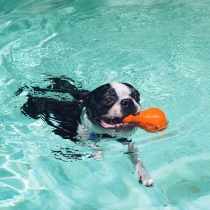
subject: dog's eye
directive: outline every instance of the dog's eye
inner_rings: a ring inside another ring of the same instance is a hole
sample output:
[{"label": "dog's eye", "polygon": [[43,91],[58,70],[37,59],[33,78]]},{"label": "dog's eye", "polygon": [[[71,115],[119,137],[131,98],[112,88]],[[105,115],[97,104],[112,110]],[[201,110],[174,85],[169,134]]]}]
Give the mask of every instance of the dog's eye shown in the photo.
[{"label": "dog's eye", "polygon": [[102,102],[106,105],[111,105],[114,101],[112,98],[108,98],[106,99]]}]

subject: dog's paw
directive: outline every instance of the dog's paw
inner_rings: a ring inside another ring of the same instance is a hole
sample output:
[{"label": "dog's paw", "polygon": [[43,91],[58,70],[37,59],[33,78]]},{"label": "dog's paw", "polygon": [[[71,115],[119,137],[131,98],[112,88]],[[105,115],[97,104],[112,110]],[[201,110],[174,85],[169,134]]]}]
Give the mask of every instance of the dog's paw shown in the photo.
[{"label": "dog's paw", "polygon": [[89,146],[95,149],[100,149],[100,146],[99,146],[95,144],[89,144]]},{"label": "dog's paw", "polygon": [[147,187],[151,187],[154,186],[154,181],[152,179],[144,180],[140,179],[139,182]]},{"label": "dog's paw", "polygon": [[104,153],[101,151],[98,151],[94,152],[92,159],[93,158],[97,160],[104,160]]},{"label": "dog's paw", "polygon": [[136,148],[134,143],[132,143],[128,145],[128,153],[133,153],[138,151],[137,146]]}]

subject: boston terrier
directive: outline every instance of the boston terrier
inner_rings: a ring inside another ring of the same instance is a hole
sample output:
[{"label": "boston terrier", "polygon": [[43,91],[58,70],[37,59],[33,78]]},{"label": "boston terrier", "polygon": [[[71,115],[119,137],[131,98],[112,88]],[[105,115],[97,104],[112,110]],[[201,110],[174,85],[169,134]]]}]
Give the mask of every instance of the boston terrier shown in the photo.
[{"label": "boston terrier", "polygon": [[64,77],[57,78],[48,78],[47,81],[49,85],[45,88],[34,86],[29,87],[27,86],[21,87],[16,93],[17,96],[22,92],[27,89],[27,101],[21,108],[23,114],[35,119],[40,118],[53,128],[53,132],[63,138],[68,139],[76,143],[92,141],[91,146],[96,149],[98,149],[95,142],[104,138],[113,138],[122,143],[128,145],[128,155],[133,164],[138,176],[140,183],[148,187],[153,186],[153,181],[149,174],[146,170],[137,154],[137,149],[131,141],[127,137],[135,131],[136,127],[135,123],[122,123],[123,118],[128,115],[136,115],[141,111],[140,106],[140,93],[131,85],[126,83],[112,82],[101,86],[92,91],[85,90],[80,87],[76,87],[74,79]]}]

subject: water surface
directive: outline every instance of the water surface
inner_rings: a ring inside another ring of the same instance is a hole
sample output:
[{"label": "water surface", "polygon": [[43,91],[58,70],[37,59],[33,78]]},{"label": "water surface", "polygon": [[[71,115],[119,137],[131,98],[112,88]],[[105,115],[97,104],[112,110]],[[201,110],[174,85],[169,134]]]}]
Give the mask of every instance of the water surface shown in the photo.
[{"label": "water surface", "polygon": [[[209,155],[210,137],[210,103],[209,96],[210,88],[209,84],[210,48],[210,5],[208,1],[182,0],[166,0],[152,1],[146,0],[138,1],[134,0],[102,1],[69,0],[27,1],[0,1],[0,74],[0,209],[104,209],[209,209],[210,191],[209,185],[210,181]],[[169,126],[166,131],[156,134],[151,134],[139,129],[132,137],[138,148],[138,153],[155,182],[155,186],[151,188],[146,188],[137,182],[137,176],[130,161],[125,154],[126,147],[114,141],[103,141],[99,143],[104,154],[104,160],[91,159],[86,155],[94,151],[90,148],[77,145],[54,134],[49,126],[40,120],[36,121],[21,114],[20,108],[26,100],[26,93],[14,98],[14,92],[23,85],[32,85],[46,86],[45,78],[50,75],[55,76],[65,75],[75,80],[78,85],[82,83],[84,89],[92,90],[102,84],[112,81],[118,81],[130,83],[140,91],[142,110],[151,107],[158,107],[165,111],[169,120]],[[65,148],[70,148],[85,155],[80,160],[74,161],[64,160],[56,160],[50,150],[62,149],[66,152]]]}]

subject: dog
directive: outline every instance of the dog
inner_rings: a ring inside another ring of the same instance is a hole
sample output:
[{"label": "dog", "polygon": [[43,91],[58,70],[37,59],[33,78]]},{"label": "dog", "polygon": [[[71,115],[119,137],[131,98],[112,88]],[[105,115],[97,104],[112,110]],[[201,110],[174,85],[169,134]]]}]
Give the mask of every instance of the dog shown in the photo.
[{"label": "dog", "polygon": [[92,91],[85,90],[81,88],[76,87],[74,79],[64,77],[56,78],[50,77],[46,80],[51,83],[46,88],[42,88],[35,86],[28,87],[28,86],[21,87],[15,94],[16,96],[27,89],[28,93],[27,97],[27,101],[21,108],[23,114],[35,119],[40,118],[53,128],[53,132],[65,139],[69,139],[75,143],[88,142],[87,140],[91,140],[94,143],[90,144],[93,148],[98,149],[94,142],[98,141],[104,138],[114,138],[123,144],[129,145],[127,153],[134,166],[139,178],[139,183],[149,187],[154,185],[152,178],[146,170],[137,154],[137,149],[128,137],[130,135],[136,130],[136,125],[133,123],[122,123],[123,118],[128,115],[136,115],[141,111],[140,104],[140,93],[131,85],[126,83],[112,82],[101,86]]}]

